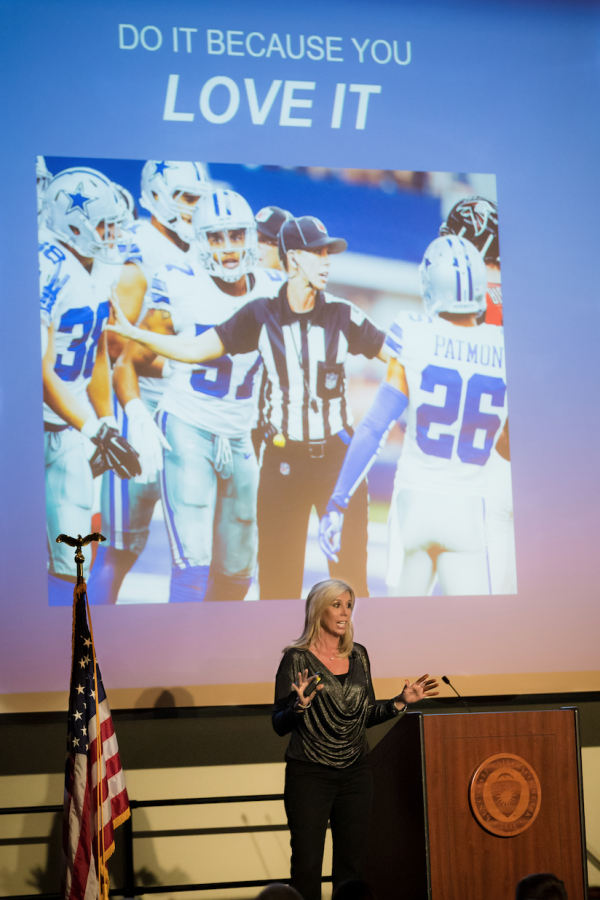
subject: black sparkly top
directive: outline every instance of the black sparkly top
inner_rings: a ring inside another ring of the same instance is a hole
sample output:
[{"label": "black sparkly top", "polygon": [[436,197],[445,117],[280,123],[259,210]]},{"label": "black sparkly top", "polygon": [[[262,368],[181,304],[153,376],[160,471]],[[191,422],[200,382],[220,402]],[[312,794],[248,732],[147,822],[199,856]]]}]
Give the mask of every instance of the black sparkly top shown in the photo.
[{"label": "black sparkly top", "polygon": [[[368,752],[366,728],[382,723],[401,714],[392,700],[380,702],[375,700],[367,651],[362,645],[355,643],[349,659],[349,672],[343,684],[308,650],[289,649],[283,656],[276,677],[274,710],[272,716],[273,728],[281,737],[291,732],[291,736],[285,759],[307,761],[338,768],[344,768],[362,759]],[[311,695],[311,706],[304,712],[297,712],[292,708],[296,696],[290,685],[306,668],[311,676],[318,671],[322,677],[323,689]]]}]

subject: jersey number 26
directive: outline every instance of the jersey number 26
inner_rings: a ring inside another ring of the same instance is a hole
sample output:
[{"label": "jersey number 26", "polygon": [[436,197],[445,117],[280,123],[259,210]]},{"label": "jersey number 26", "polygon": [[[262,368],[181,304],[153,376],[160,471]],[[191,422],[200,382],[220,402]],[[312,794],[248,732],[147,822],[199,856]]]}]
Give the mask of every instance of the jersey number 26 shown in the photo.
[{"label": "jersey number 26", "polygon": [[[467,381],[463,416],[456,451],[462,463],[483,466],[488,460],[502,419],[497,415],[480,411],[482,395],[490,395],[492,407],[504,409],[506,383],[500,378],[477,373],[471,376]],[[451,460],[456,437],[449,433],[441,433],[438,438],[429,437],[429,429],[432,424],[451,426],[458,420],[464,383],[458,370],[430,365],[422,371],[421,390],[433,393],[437,384],[446,388],[446,399],[443,407],[427,404],[420,405],[417,410],[417,444],[425,454]]]}]

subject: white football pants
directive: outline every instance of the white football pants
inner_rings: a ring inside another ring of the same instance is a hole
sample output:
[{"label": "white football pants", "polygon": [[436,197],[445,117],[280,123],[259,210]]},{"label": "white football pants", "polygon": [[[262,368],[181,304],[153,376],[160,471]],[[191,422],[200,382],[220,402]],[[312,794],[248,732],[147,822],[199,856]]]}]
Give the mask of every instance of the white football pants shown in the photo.
[{"label": "white football pants", "polygon": [[430,595],[436,573],[443,595],[486,595],[491,593],[491,588],[485,518],[485,502],[481,496],[467,495],[450,496],[405,489],[394,490],[388,522],[388,592],[390,596],[417,597]]},{"label": "white football pants", "polygon": [[494,450],[488,463],[490,470],[490,481],[485,495],[492,594],[517,594],[516,560],[511,473],[511,465]]}]

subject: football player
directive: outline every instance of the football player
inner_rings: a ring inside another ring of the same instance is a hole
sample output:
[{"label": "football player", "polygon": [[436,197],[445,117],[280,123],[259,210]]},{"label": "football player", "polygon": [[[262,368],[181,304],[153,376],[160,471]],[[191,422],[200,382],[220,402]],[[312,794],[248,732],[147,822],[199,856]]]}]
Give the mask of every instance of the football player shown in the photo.
[{"label": "football player", "polygon": [[[213,365],[227,356],[237,358],[260,352],[269,378],[267,417],[272,436],[263,457],[257,503],[259,542],[260,593],[262,599],[289,599],[301,593],[308,525],[313,505],[323,514],[351,439],[352,413],[347,402],[345,364],[348,354],[379,358],[387,363],[390,355],[383,345],[386,337],[359,308],[326,292],[331,255],[346,250],[346,240],[330,236],[323,222],[310,215],[286,221],[279,234],[279,251],[288,276],[275,297],[262,296],[236,310],[227,320],[208,329],[189,330],[178,334],[149,332],[131,325],[115,303],[116,326],[109,326],[153,352],[190,365]],[[362,596],[367,596],[368,489],[365,481],[356,492],[349,507],[345,527],[349,535],[337,566],[351,575]]]},{"label": "football player", "polygon": [[[159,425],[171,448],[165,455],[160,489],[173,556],[170,601],[244,600],[255,567],[257,550],[256,517],[258,466],[249,434],[256,416],[256,391],[262,364],[260,354],[253,352],[231,358],[227,354],[202,365],[170,362],[172,372],[159,405]],[[249,204],[234,191],[218,190],[200,200],[192,216],[196,240],[181,265],[168,264],[158,269],[152,282],[152,302],[140,327],[164,335],[197,335],[222,322],[254,298],[275,296],[284,281],[280,272],[258,267],[257,228]],[[155,354],[132,342],[119,362],[114,385],[123,406],[138,398],[136,371],[145,371],[154,364]]]},{"label": "football player", "polygon": [[258,211],[255,217],[258,237],[259,265],[263,267],[283,271],[278,249],[278,238],[281,227],[291,217],[291,213],[276,206],[267,206]]},{"label": "football player", "polygon": [[[137,454],[120,435],[112,412],[110,374],[104,327],[110,311],[109,294],[123,260],[122,250],[126,243],[123,221],[125,216],[124,204],[114,185],[99,172],[86,168],[71,168],[60,173],[51,180],[44,194],[43,224],[39,232],[46,483],[47,528],[49,555],[49,599],[51,605],[71,605],[74,581],[72,551],[65,543],[57,544],[56,537],[62,532],[86,533],[90,529],[93,503],[93,471],[99,475],[110,465],[124,478],[140,473]],[[85,572],[89,571],[89,560],[85,560]],[[96,266],[96,261],[112,264]]]},{"label": "football player", "polygon": [[121,196],[126,208],[124,223],[125,226],[129,231],[134,224],[137,218],[137,212],[133,196],[127,188],[115,183],[115,187]]},{"label": "football player", "polygon": [[[142,474],[132,481],[120,481],[111,470],[104,475],[102,487],[102,525],[107,541],[99,545],[89,584],[90,603],[99,604],[116,603],[121,584],[145,547],[156,502],[160,499],[159,473],[163,466],[163,449],[170,447],[153,419],[164,389],[166,370],[163,358],[154,360],[139,378],[139,395],[129,402],[125,412],[115,398],[115,415],[123,432],[140,455]],[[200,198],[211,192],[208,174],[203,163],[149,160],[143,166],[141,178],[141,204],[152,216],[132,223],[133,244],[115,290],[121,307],[131,322],[142,321],[150,304],[150,289],[154,272],[164,264],[183,265],[193,235],[192,212]],[[114,362],[123,350],[125,341],[112,332],[108,338],[109,355]]]},{"label": "football player", "polygon": [[486,269],[479,251],[467,240],[450,235],[438,238],[427,248],[420,268],[425,315],[401,312],[388,332],[385,345],[392,357],[387,374],[369,411],[358,426],[320,528],[320,544],[328,558],[335,559],[340,548],[342,523],[349,499],[366,474],[395,422],[406,409],[408,427],[396,476],[388,524],[388,587],[391,596],[425,596],[431,591],[436,574],[445,595],[478,595],[491,593],[486,534],[485,502],[490,456],[507,420],[506,387],[503,329],[476,322],[486,303]]},{"label": "football player", "polygon": [[37,203],[38,223],[40,223],[40,219],[43,209],[43,202],[45,191],[52,178],[52,175],[47,167],[44,156],[38,155],[36,158],[36,177]]},{"label": "football player", "polygon": [[[488,492],[486,496],[486,514],[488,529],[490,565],[493,593],[516,593],[516,562],[515,557],[513,504],[508,429],[504,430],[492,452],[489,464],[490,474]],[[503,325],[503,312],[501,288],[500,255],[498,231],[498,214],[496,202],[474,195],[456,203],[440,229],[440,234],[455,234],[468,240],[478,248],[486,263],[487,281],[486,309],[479,320],[494,325]]]},{"label": "football player", "polygon": [[487,279],[486,308],[482,320],[488,324],[503,325],[498,226],[498,212],[496,203],[480,196],[471,196],[463,199],[456,203],[441,226],[439,232],[440,236],[454,234],[471,242],[480,252],[486,265]]}]

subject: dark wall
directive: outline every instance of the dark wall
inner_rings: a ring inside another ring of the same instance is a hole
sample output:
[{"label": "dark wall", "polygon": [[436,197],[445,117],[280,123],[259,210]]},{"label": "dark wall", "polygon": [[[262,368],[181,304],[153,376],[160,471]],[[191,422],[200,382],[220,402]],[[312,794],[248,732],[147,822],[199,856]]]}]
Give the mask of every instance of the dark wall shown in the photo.
[{"label": "dark wall", "polygon": [[[144,710],[114,710],[113,717],[124,769],[245,764],[283,761],[287,740],[278,737],[271,728],[270,706],[187,708],[161,707]],[[0,775],[15,775],[63,772],[67,730],[66,713],[8,714],[0,715]],[[580,709],[581,746],[600,746],[600,693],[480,698],[466,698],[473,712],[539,709],[555,709],[564,706],[576,706]],[[429,700],[421,706],[422,712],[439,714],[467,712],[456,700]],[[393,721],[369,730],[369,741],[373,747],[393,725]]]}]

